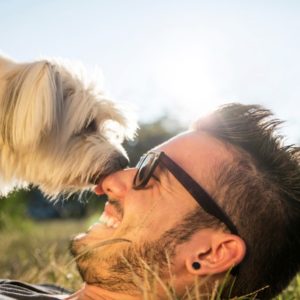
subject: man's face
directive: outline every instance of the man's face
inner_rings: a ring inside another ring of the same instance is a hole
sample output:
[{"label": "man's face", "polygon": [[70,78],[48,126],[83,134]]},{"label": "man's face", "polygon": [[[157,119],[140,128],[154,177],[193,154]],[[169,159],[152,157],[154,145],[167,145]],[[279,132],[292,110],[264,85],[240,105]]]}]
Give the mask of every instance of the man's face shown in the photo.
[{"label": "man's face", "polygon": [[[101,185],[96,188],[96,192],[107,194],[108,198],[103,215],[100,217],[100,221],[92,226],[87,233],[78,235],[72,242],[71,252],[78,257],[77,264],[83,278],[87,283],[94,284],[112,291],[128,290],[135,291],[138,285],[135,279],[143,276],[142,261],[151,266],[159,265],[161,277],[167,276],[168,272],[166,253],[167,251],[172,264],[176,257],[177,236],[176,231],[182,224],[185,217],[196,209],[198,205],[192,197],[168,171],[158,166],[152,178],[144,189],[136,190],[131,187],[136,172],[135,168],[123,170],[112,174],[105,178]],[[187,132],[170,140],[153,150],[158,151],[163,151],[173,160],[189,173],[209,194],[213,191],[213,175],[212,168],[221,160],[228,159],[228,153],[222,144],[215,139],[203,133]]]}]

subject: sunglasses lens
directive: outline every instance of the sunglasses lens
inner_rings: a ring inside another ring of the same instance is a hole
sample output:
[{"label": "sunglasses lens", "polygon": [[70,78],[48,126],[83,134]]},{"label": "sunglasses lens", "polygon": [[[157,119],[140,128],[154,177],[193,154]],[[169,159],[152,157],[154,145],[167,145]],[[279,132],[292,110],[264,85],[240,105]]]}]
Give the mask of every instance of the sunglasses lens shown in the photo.
[{"label": "sunglasses lens", "polygon": [[144,186],[148,181],[151,176],[152,171],[155,159],[155,154],[150,153],[144,157],[140,162],[137,166],[138,168],[137,174],[135,176],[134,183],[134,187],[136,188],[140,188]]}]

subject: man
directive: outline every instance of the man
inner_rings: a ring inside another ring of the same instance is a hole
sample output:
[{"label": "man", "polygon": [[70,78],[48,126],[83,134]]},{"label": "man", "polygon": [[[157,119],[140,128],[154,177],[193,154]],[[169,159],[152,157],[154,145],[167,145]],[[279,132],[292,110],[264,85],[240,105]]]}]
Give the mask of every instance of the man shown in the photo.
[{"label": "man", "polygon": [[175,295],[182,298],[193,293],[203,295],[211,294],[218,284],[223,298],[255,293],[259,299],[269,299],[280,292],[294,276],[299,269],[300,231],[300,150],[294,146],[284,147],[280,137],[275,135],[274,131],[280,122],[271,118],[271,112],[259,106],[232,104],[221,108],[207,117],[198,121],[191,130],[182,134],[151,150],[140,162],[136,168],[126,169],[107,176],[95,189],[96,194],[107,194],[108,201],[99,222],[91,227],[87,233],[78,235],[73,241],[71,248],[85,284],[82,289],[73,295],[39,299],[142,299],[147,294],[154,293],[158,299],[171,299]]}]

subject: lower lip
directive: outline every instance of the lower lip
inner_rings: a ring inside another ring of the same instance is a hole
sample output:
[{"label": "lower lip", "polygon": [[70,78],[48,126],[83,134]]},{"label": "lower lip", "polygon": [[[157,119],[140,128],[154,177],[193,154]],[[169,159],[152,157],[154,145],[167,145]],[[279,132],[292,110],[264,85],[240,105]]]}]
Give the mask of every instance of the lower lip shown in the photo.
[{"label": "lower lip", "polygon": [[116,228],[109,227],[105,224],[104,224],[101,222],[97,222],[93,224],[88,228],[88,232],[92,230],[94,231],[95,230],[99,229],[107,231],[114,231],[115,229]]}]

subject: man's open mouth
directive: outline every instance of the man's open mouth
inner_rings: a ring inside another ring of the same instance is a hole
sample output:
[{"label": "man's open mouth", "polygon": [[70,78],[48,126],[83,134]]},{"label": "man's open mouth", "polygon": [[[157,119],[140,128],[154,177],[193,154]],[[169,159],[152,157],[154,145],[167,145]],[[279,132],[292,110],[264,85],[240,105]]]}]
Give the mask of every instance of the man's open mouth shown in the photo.
[{"label": "man's open mouth", "polygon": [[107,227],[116,229],[120,224],[121,222],[117,219],[114,217],[109,215],[104,211],[100,217],[99,220],[99,222],[107,226]]},{"label": "man's open mouth", "polygon": [[116,200],[108,200],[105,205],[104,211],[103,212],[99,219],[99,222],[103,224],[109,228],[113,228],[116,229],[121,223],[121,221],[123,217],[122,210],[119,204]]}]

